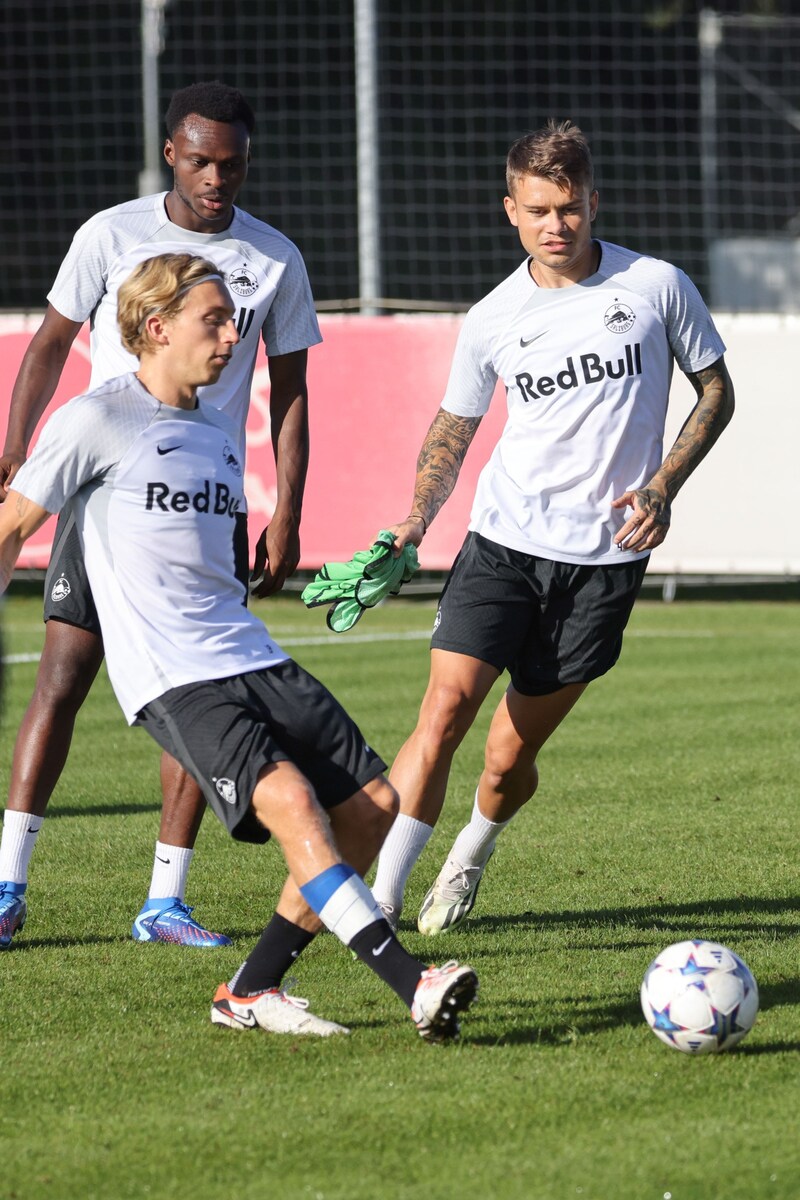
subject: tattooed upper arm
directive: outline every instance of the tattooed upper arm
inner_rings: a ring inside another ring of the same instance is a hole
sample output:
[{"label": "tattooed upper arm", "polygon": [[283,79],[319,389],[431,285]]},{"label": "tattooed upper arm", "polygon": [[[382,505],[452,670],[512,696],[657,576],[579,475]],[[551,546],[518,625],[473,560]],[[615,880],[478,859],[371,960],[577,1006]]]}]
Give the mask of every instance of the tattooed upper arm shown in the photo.
[{"label": "tattooed upper arm", "polygon": [[708,366],[695,373],[687,372],[687,377],[700,397],[709,389],[721,388],[724,392],[732,391],[732,386],[723,357]]}]

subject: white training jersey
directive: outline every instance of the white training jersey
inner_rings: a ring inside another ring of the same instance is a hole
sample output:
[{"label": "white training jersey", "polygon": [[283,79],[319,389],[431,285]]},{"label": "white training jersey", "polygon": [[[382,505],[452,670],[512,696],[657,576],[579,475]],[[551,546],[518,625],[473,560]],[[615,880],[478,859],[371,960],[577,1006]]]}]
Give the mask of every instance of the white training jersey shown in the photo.
[{"label": "white training jersey", "polygon": [[243,502],[243,471],[233,422],[205,402],[190,412],[159,403],[131,372],[67,403],[50,417],[33,452],[14,479],[13,489],[53,514],[71,500],[102,631],[109,676],[128,723],[133,723],[141,707],[173,687],[271,666],[289,657],[270,637],[263,623],[245,608],[244,589],[234,572],[233,522]]},{"label": "white training jersey", "polygon": [[695,373],[719,359],[726,350],[701,296],[686,275],[672,265],[602,241],[599,271],[579,284],[556,289],[539,288],[530,276],[528,260],[468,312],[460,334],[442,407],[458,416],[479,417],[488,410],[498,379],[507,391],[508,423],[479,478],[469,528],[507,547],[541,557],[577,564],[615,563],[643,555],[617,549],[612,540],[631,513],[610,508],[612,500],[645,484],[663,462],[662,444],[673,361],[686,373]]},{"label": "white training jersey", "polygon": [[304,262],[296,246],[277,230],[236,207],[228,229],[209,235],[186,230],[170,222],[165,203],[167,192],[132,200],[96,214],[77,231],[47,299],[52,306],[71,321],[91,320],[91,389],[112,378],[137,369],[137,360],[122,346],[117,321],[117,290],[140,262],[163,253],[192,253],[209,259],[219,269],[237,307],[235,320],[240,339],[220,381],[199,390],[199,397],[227,414],[237,426],[237,451],[241,463],[245,457],[245,429],[259,336],[263,337],[268,356],[276,356],[305,349],[322,341]]}]

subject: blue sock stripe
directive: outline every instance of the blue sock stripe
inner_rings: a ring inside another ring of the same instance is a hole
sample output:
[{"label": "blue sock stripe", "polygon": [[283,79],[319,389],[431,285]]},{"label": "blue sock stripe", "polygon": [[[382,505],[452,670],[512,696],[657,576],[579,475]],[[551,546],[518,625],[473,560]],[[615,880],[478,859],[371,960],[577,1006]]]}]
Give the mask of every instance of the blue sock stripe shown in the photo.
[{"label": "blue sock stripe", "polygon": [[343,862],[330,867],[300,887],[300,891],[306,901],[315,913],[319,915],[326,904],[339,888],[357,873],[353,868]]}]

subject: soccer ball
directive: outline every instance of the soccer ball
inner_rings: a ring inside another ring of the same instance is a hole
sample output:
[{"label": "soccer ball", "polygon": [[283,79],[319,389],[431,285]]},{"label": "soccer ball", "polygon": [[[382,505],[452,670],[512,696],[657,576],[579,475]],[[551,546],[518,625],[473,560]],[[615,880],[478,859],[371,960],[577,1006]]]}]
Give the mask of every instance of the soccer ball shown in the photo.
[{"label": "soccer ball", "polygon": [[717,943],[703,940],[693,940],[670,945],[655,958],[646,971],[641,988],[641,1005],[650,1029],[666,1044],[685,1053],[697,1055],[722,1051],[735,1045],[745,1036],[755,1022],[759,1004],[757,984],[746,964],[731,950]]}]

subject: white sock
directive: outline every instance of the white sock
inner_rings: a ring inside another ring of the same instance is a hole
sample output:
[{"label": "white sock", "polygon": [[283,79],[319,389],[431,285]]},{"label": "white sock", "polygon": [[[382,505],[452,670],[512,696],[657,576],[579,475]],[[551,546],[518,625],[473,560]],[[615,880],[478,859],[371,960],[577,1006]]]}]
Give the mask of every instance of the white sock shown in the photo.
[{"label": "white sock", "polygon": [[6,809],[4,816],[0,849],[0,881],[6,881],[25,886],[28,880],[28,865],[44,818],[26,813]]},{"label": "white sock", "polygon": [[186,880],[194,851],[191,849],[169,845],[156,841],[153,871],[148,898],[159,899],[176,897],[183,903],[185,896]]},{"label": "white sock", "polygon": [[465,868],[481,867],[485,865],[494,847],[496,839],[512,818],[503,822],[493,822],[484,817],[480,812],[476,790],[473,809],[470,821],[459,833],[448,857],[453,859]]},{"label": "white sock", "polygon": [[433,832],[433,827],[401,812],[396,818],[380,852],[375,880],[372,887],[372,894],[378,902],[391,906],[398,917],[403,907],[404,890],[407,879]]},{"label": "white sock", "polygon": [[369,926],[382,919],[382,914],[366,885],[353,869],[346,864],[340,863],[326,869],[300,888],[301,894],[327,927],[347,947],[357,935]]}]

